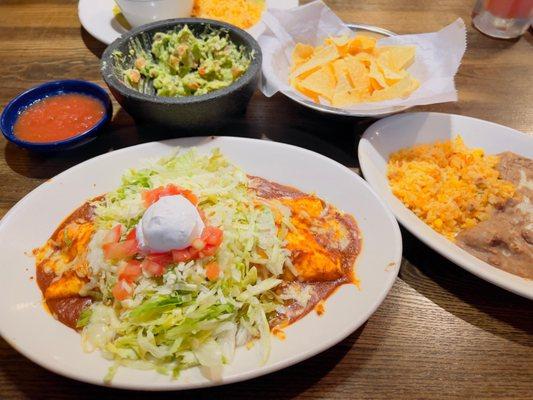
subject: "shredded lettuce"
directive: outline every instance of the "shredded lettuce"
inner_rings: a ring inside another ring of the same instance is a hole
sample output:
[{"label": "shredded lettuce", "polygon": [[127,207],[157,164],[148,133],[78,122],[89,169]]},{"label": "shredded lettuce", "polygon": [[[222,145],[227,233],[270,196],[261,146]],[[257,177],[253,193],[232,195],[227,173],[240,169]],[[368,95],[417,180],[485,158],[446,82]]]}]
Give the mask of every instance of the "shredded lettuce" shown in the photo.
[{"label": "shredded lettuce", "polygon": [[81,328],[85,327],[89,322],[92,314],[92,310],[90,307],[86,307],[81,313],[76,324],[76,328],[80,329]]},{"label": "shredded lettuce", "polygon": [[139,306],[135,308],[129,313],[128,318],[134,323],[140,323],[154,320],[162,316],[162,314],[177,307],[184,302],[178,294],[177,296],[159,296],[143,303]]},{"label": "shredded lettuce", "polygon": [[[185,368],[201,366],[213,375],[219,374],[222,366],[231,362],[236,348],[254,340],[260,346],[263,362],[267,360],[270,350],[269,317],[282,306],[283,300],[273,292],[282,282],[280,277],[289,261],[290,252],[283,247],[290,216],[285,211],[281,229],[276,224],[274,214],[269,206],[248,189],[248,177],[243,171],[229,162],[218,149],[204,156],[193,150],[177,152],[168,157],[151,161],[142,169],[126,171],[120,187],[95,204],[97,231],[90,242],[88,259],[93,273],[91,280],[87,285],[88,290],[99,290],[101,297],[81,319],[83,324],[82,338],[85,350],[99,349],[105,358],[113,360],[114,364],[106,379],[111,379],[119,365],[153,370],[176,377]],[[101,253],[101,243],[106,231],[121,223],[128,231],[134,227],[146,210],[140,193],[170,183],[192,190],[199,199],[199,207],[205,214],[210,224],[221,228],[224,233],[223,241],[215,257],[171,265],[160,278],[141,276],[130,299],[118,303],[113,297],[110,291],[117,280],[118,266],[105,261]],[[220,264],[221,276],[217,281],[208,281],[203,266],[214,259]]]}]

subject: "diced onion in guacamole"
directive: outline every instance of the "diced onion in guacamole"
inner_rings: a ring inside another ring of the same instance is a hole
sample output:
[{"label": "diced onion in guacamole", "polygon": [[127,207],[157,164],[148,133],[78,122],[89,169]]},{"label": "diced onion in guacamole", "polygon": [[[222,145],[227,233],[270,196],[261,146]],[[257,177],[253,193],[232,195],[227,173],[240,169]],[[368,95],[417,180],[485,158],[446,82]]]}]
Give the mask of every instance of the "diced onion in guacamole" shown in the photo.
[{"label": "diced onion in guacamole", "polygon": [[249,68],[251,57],[243,46],[238,46],[231,41],[227,33],[212,31],[196,35],[186,26],[179,31],[159,32],[154,35],[151,54],[137,54],[133,67],[125,71],[125,81],[132,86],[138,86],[142,78],[151,79],[158,96],[173,97],[201,95],[229,86],[234,82]]}]

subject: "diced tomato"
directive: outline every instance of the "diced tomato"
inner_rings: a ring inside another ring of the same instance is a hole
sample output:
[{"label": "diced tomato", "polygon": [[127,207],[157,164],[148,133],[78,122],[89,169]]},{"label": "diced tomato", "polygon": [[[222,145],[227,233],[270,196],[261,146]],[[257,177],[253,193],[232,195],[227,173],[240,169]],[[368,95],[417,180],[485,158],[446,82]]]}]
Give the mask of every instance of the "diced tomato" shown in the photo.
[{"label": "diced tomato", "polygon": [[131,297],[133,290],[131,286],[126,282],[122,280],[119,280],[115,285],[112,290],[112,293],[116,300],[117,300],[121,301]]},{"label": "diced tomato", "polygon": [[154,190],[144,191],[140,194],[146,207],[148,207],[159,199],[159,189],[152,189]]},{"label": "diced tomato", "polygon": [[216,252],[218,248],[218,246],[206,245],[206,247],[201,251],[200,251],[199,255],[201,258],[211,256],[213,256]]},{"label": "diced tomato", "polygon": [[132,257],[134,255],[138,252],[138,244],[136,239],[132,239],[121,242],[115,243],[107,243],[102,246],[104,256],[106,260],[120,260]]},{"label": "diced tomato", "polygon": [[159,199],[163,190],[163,187],[160,187],[142,192],[141,196],[144,202],[146,207],[148,207]]},{"label": "diced tomato", "polygon": [[204,223],[204,225],[207,221],[205,213],[203,210],[198,209],[198,212],[201,218]]},{"label": "diced tomato", "polygon": [[206,277],[211,281],[218,279],[220,272],[220,268],[218,263],[216,262],[209,262],[205,267],[205,269]]},{"label": "diced tomato", "polygon": [[143,260],[141,264],[143,272],[150,276],[161,276],[164,274],[165,270],[165,266],[162,265],[158,263],[147,258]]},{"label": "diced tomato", "polygon": [[191,260],[200,258],[200,252],[196,249],[192,247],[188,247],[188,252]]},{"label": "diced tomato", "polygon": [[166,267],[167,266],[173,262],[173,257],[171,252],[167,252],[165,253],[155,253],[147,255],[146,258],[152,261],[162,265]]},{"label": "diced tomato", "polygon": [[181,193],[184,189],[176,185],[172,184],[167,184],[166,186],[162,188],[162,191],[161,196],[170,195],[176,195]]},{"label": "diced tomato", "polygon": [[135,260],[130,260],[122,267],[119,273],[119,280],[123,280],[130,283],[135,282],[138,277],[142,274],[141,263]]},{"label": "diced tomato", "polygon": [[215,227],[211,227],[207,226],[204,230],[201,237],[194,240],[191,246],[181,250],[172,250],[173,262],[184,262],[214,255],[221,243],[223,238],[223,231]]},{"label": "diced tomato", "polygon": [[[148,191],[144,191],[141,195],[146,207],[148,207],[157,201],[164,196],[168,196],[182,194],[186,197],[185,192],[193,193],[188,190],[186,190],[176,185],[172,184],[167,184],[169,185],[159,187]],[[195,199],[197,197],[193,195]],[[193,201],[189,199],[191,202]]]},{"label": "diced tomato", "polygon": [[102,241],[102,243],[117,243],[120,239],[122,230],[122,226],[118,223],[117,225],[107,232]]},{"label": "diced tomato", "polygon": [[173,261],[177,263],[181,262],[185,262],[190,260],[190,254],[187,248],[182,250],[172,250],[172,253]]},{"label": "diced tomato", "polygon": [[127,234],[126,239],[127,240],[131,240],[135,239],[136,241],[136,228],[134,228]]},{"label": "diced tomato", "polygon": [[199,251],[203,250],[205,248],[206,244],[201,238],[197,238],[193,240],[191,244],[191,247]]},{"label": "diced tomato", "polygon": [[199,252],[195,249],[191,247],[181,250],[174,250],[172,251],[173,261],[176,262],[185,262],[198,258]]},{"label": "diced tomato", "polygon": [[196,195],[192,192],[189,190],[184,190],[181,194],[186,198],[194,205],[196,206],[198,203],[198,199]]},{"label": "diced tomato", "polygon": [[208,245],[214,246],[216,247],[220,245],[223,239],[223,232],[221,229],[211,226],[206,226],[203,231],[201,237]]}]

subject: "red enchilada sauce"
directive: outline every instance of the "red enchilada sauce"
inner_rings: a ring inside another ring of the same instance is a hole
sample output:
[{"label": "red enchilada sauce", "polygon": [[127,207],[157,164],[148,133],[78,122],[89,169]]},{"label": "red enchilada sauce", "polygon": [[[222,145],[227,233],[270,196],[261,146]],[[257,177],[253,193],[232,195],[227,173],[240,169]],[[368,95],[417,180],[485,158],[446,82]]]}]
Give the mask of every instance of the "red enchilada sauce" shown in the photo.
[{"label": "red enchilada sauce", "polygon": [[14,135],[18,138],[27,142],[42,143],[64,140],[78,135],[93,127],[101,120],[104,115],[105,111],[104,107],[100,101],[88,95],[78,94],[62,94],[48,97],[33,104],[21,113],[14,126]]}]

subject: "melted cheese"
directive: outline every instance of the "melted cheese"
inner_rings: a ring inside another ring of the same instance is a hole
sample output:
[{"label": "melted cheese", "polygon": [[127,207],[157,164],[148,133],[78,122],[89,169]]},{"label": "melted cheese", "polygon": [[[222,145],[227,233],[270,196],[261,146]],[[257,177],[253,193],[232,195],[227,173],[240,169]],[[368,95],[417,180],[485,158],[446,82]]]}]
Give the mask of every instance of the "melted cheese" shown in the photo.
[{"label": "melted cheese", "polygon": [[45,299],[48,300],[58,298],[62,298],[71,297],[79,294],[80,291],[84,285],[85,282],[81,279],[74,273],[69,273],[64,275],[56,281],[52,282],[46,290],[44,294]]},{"label": "melted cheese", "polygon": [[83,285],[82,278],[88,275],[89,271],[88,263],[86,259],[88,244],[94,232],[94,225],[90,222],[70,222],[65,226],[51,239],[42,247],[34,251],[37,262],[46,273],[53,273],[57,279],[48,288],[45,294],[45,298],[52,298],[65,297],[77,294]]},{"label": "melted cheese", "polygon": [[[284,199],[283,203],[291,209],[292,213],[291,222],[295,228],[286,235],[287,247],[292,252],[292,261],[298,272],[298,279],[305,281],[329,281],[337,279],[343,276],[342,261],[340,254],[336,251],[332,251],[331,247],[340,247],[339,242],[344,236],[343,230],[331,211],[324,207],[323,202],[318,198],[309,196],[295,199]],[[327,238],[329,243],[327,248],[317,240],[319,236]]]}]

